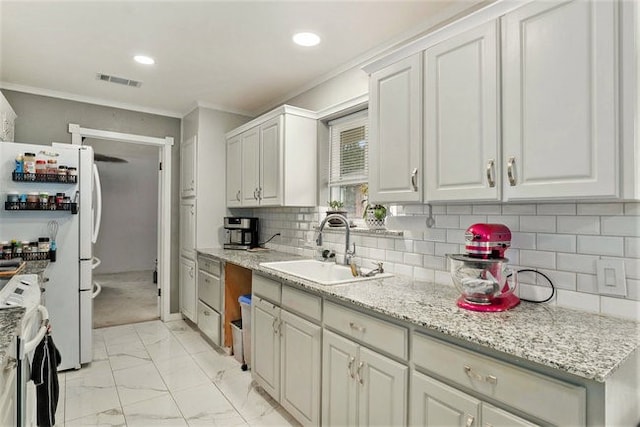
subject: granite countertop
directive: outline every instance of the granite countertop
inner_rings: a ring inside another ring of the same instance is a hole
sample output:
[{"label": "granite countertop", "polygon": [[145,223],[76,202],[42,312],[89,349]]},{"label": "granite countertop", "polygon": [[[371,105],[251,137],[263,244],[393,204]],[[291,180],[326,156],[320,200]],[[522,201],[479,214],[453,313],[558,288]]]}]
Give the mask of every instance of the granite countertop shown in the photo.
[{"label": "granite countertop", "polygon": [[550,305],[521,302],[516,308],[500,313],[484,313],[465,310],[456,306],[455,301],[460,294],[452,287],[421,282],[402,276],[358,282],[344,285],[325,286],[259,266],[263,262],[281,261],[304,258],[299,256],[273,251],[252,252],[217,249],[199,249],[198,252],[257,271],[263,272],[319,294],[341,300],[356,306],[500,352],[602,383],[640,347],[640,324],[633,321]]},{"label": "granite countertop", "polygon": [[4,366],[8,356],[16,357],[15,356],[7,353],[11,344],[19,330],[25,311],[24,307],[8,307],[0,309],[0,367]]}]

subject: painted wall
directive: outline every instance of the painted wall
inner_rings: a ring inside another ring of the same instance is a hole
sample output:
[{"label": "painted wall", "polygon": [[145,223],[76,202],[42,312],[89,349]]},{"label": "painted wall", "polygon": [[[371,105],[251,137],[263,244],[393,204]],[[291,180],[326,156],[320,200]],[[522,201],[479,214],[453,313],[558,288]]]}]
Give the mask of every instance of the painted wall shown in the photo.
[{"label": "painted wall", "polygon": [[172,159],[173,167],[171,180],[172,198],[171,214],[173,219],[171,227],[172,250],[171,255],[171,281],[170,312],[179,312],[178,268],[179,224],[177,220],[179,213],[179,167],[180,119],[156,115],[43,96],[1,89],[18,116],[15,123],[15,138],[17,142],[31,143],[47,145],[53,142],[71,143],[71,136],[68,132],[68,123],[75,123],[87,128],[91,128],[158,137],[170,136],[174,138],[174,145],[172,149]]},{"label": "painted wall", "polygon": [[[111,273],[150,270],[154,269],[154,261],[157,257],[158,242],[157,238],[158,226],[158,162],[160,149],[156,147],[112,141],[88,139],[84,143],[92,146],[97,153],[126,160],[126,163],[98,161],[97,165],[100,175],[103,205],[100,233],[98,241],[94,246],[94,255],[101,259],[101,264],[94,272],[99,273]],[[152,275],[148,274],[148,279],[152,280]]]}]

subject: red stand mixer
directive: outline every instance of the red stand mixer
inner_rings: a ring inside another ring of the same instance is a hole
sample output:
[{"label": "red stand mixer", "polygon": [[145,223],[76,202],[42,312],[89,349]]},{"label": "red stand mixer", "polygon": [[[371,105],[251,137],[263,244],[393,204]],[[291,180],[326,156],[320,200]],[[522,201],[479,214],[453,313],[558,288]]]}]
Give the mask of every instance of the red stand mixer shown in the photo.
[{"label": "red stand mixer", "polygon": [[517,286],[517,272],[507,267],[508,259],[503,256],[511,244],[511,232],[507,226],[500,224],[489,224],[479,223],[471,226],[465,232],[465,254],[451,254],[447,255],[450,261],[450,270],[454,284],[463,295],[457,300],[457,305],[462,308],[475,311],[492,312],[504,311],[512,308],[519,304],[520,300],[514,293]]}]

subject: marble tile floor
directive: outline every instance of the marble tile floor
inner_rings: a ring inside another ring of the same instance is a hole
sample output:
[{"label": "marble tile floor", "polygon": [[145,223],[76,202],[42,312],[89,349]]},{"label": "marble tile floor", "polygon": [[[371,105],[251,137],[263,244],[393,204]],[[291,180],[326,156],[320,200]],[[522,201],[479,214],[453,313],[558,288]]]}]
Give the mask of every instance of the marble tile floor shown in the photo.
[{"label": "marble tile floor", "polygon": [[94,329],[94,361],[79,370],[59,373],[60,395],[55,425],[82,426],[292,426],[300,425],[253,382],[249,371],[243,372],[238,362],[232,357],[215,350],[185,321],[164,322],[156,321]]}]

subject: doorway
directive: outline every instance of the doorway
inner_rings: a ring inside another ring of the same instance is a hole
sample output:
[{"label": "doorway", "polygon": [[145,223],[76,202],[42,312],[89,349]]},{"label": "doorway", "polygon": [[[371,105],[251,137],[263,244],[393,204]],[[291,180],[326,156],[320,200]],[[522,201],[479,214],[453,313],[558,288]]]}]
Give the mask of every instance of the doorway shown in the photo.
[{"label": "doorway", "polygon": [[[123,172],[123,168],[130,161],[122,157],[128,157],[135,162],[155,162],[156,185],[154,190],[147,189],[146,191],[155,191],[156,197],[147,198],[147,211],[142,210],[147,217],[137,219],[142,222],[156,220],[155,260],[153,256],[149,262],[152,266],[157,258],[157,282],[156,298],[156,316],[165,321],[170,319],[170,308],[168,295],[170,295],[170,275],[171,179],[171,148],[174,142],[172,137],[161,138],[84,128],[74,124],[69,124],[69,131],[72,135],[72,144],[93,145],[99,155],[96,163],[99,169],[109,170],[115,189],[125,186],[131,186],[135,183],[128,179],[130,175]],[[131,260],[116,256],[110,257],[111,266],[105,270],[113,270],[119,264],[123,266]],[[126,279],[139,284],[139,277],[135,274]],[[105,196],[105,200],[117,200],[118,195],[112,192],[111,196]],[[127,245],[127,239],[123,239],[118,243],[122,249]],[[153,269],[150,269],[147,277],[153,282]],[[104,283],[110,282],[110,278],[102,277]],[[115,278],[111,282],[121,282],[122,278]],[[111,159],[107,162],[101,162],[99,158]],[[119,149],[123,150],[124,156],[117,154]],[[96,241],[96,250],[102,244]]]}]

